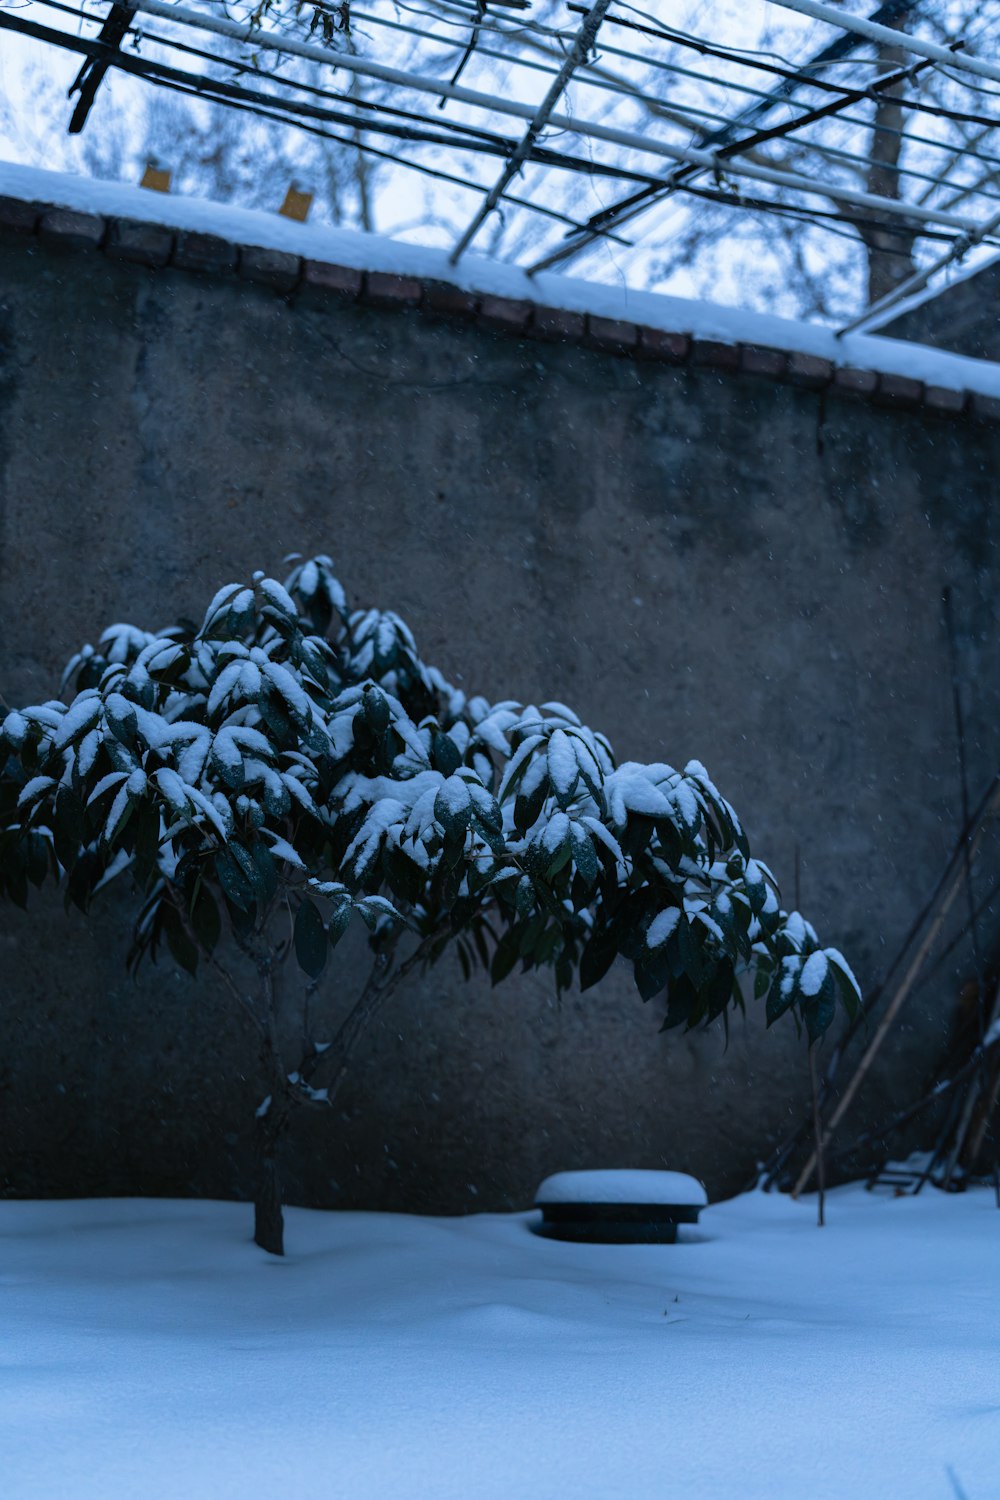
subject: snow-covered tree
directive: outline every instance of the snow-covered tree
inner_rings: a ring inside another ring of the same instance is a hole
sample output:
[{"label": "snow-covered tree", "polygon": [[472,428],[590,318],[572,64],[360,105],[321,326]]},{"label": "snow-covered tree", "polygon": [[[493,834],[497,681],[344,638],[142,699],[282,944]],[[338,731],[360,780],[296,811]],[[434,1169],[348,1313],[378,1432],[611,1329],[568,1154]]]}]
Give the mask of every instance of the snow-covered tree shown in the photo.
[{"label": "snow-covered tree", "polygon": [[[296,1107],[329,1108],[359,1034],[404,977],[455,946],[466,973],[480,962],[498,983],[516,967],[552,966],[558,988],[598,983],[619,955],[630,961],[642,998],[665,997],[664,1027],[706,1025],[744,1003],[739,975],[751,969],[770,1023],[789,1010],[817,1038],[834,1018],[837,994],[852,1014],[859,995],[848,965],[798,914],[783,911],[769,870],[752,856],[737,816],[700,765],[617,763],[609,743],[558,702],[532,706],[465,696],[419,658],[408,626],[392,612],[350,611],[328,556],[296,563],[284,585],[260,572],[215,594],[200,626],[178,625],[154,632],[118,623],[71,659],[59,699],[8,713],[0,722],[0,892],[24,907],[29,887],[54,876],[82,911],[113,876],[128,874],[139,902],[130,964],[165,948],[191,976],[204,964],[216,972],[256,1038],[262,1066],[255,1238],[267,1251],[283,1252],[278,1149]],[[354,916],[367,925],[371,970],[345,1018],[334,1031],[320,986],[325,974],[345,971],[334,953]],[[277,980],[289,960],[300,981],[296,994]],[[291,1057],[286,1037],[297,1019],[302,1033]]]}]

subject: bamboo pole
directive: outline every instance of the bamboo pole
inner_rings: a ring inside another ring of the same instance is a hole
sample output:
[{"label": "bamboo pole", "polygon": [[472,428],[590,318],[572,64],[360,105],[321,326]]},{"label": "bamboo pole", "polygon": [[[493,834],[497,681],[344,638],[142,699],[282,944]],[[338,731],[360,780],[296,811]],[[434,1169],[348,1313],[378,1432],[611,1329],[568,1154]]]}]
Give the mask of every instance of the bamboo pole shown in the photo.
[{"label": "bamboo pole", "polygon": [[[928,955],[939,935],[965,878],[965,862],[961,861],[945,893],[936,917],[929,927],[860,1060],[857,1068],[832,1114],[821,1140],[822,1149],[826,1148],[864,1081],[882,1045],[911,990]],[[996,786],[974,833],[970,835],[967,853],[970,860],[981,842],[987,821],[1000,806],[1000,786]],[[810,1156],[793,1188],[792,1195],[796,1199],[807,1186],[818,1162],[815,1150]]]}]

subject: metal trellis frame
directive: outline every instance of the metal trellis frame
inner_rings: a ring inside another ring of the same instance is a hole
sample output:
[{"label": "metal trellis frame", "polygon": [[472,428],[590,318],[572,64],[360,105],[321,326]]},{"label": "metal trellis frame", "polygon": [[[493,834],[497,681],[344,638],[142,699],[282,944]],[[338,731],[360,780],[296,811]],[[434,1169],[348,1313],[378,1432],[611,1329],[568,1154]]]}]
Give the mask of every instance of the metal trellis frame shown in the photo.
[{"label": "metal trellis frame", "polygon": [[[349,14],[324,0],[259,7],[250,0],[209,0],[198,6],[167,0],[26,0],[14,10],[0,9],[0,25],[81,57],[70,131],[84,128],[104,79],[114,71],[325,140],[386,164],[387,170],[420,173],[454,195],[469,191],[478,200],[450,252],[454,265],[501,204],[538,220],[540,240],[527,274],[563,264],[602,241],[640,249],[663,221],[621,233],[674,195],[690,206],[713,204],[717,213],[767,218],[878,243],[912,260],[911,246],[944,241],[940,251],[843,329],[859,327],[926,285],[975,246],[1000,243],[1000,123],[989,110],[987,81],[1000,82],[1000,62],[974,51],[963,37],[932,42],[919,27],[920,0],[887,0],[866,17],[818,0],[765,0],[835,29],[833,36],[803,59],[748,47],[707,22],[700,36],[648,0],[553,0],[537,15],[540,0],[370,0]],[[593,186],[602,180],[624,184],[625,197],[595,208]],[[50,27],[38,24],[29,13],[44,6],[59,17]],[[564,226],[562,242],[544,233],[547,223]],[[897,113],[888,119],[878,103],[888,97]],[[559,107],[572,82],[574,105]]]}]

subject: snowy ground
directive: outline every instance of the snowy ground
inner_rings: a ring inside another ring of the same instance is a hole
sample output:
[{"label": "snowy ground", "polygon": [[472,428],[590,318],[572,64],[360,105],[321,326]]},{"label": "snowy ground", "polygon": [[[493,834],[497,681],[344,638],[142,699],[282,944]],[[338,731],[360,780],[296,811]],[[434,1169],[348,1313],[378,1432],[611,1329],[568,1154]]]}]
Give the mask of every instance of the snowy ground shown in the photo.
[{"label": "snowy ground", "polygon": [[190,1497],[483,1500],[682,1497],[686,1500],[996,1500],[1000,1495],[1000,1217],[988,1192],[891,1200],[848,1187],[831,1195],[828,1228],[816,1231],[814,1206],[757,1193],[708,1210],[674,1247],[574,1247],[533,1236],[534,1214],[443,1219],[290,1211],[286,1261],[271,1260],[248,1242],[249,1209],[235,1204],[127,1200],[0,1204],[0,1490],[3,1500]]}]

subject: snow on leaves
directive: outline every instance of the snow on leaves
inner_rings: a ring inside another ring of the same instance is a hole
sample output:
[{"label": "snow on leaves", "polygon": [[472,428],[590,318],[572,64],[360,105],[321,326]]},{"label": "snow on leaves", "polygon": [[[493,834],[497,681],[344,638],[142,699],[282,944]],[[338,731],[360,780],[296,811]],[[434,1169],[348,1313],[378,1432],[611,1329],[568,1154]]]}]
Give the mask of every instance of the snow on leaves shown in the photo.
[{"label": "snow on leaves", "polygon": [[178,625],[156,632],[118,623],[72,658],[63,683],[72,696],[8,713],[0,725],[0,887],[23,906],[28,884],[65,876],[69,898],[85,908],[95,890],[126,867],[144,896],[133,954],[153,953],[164,938],[176,960],[191,970],[227,931],[244,943],[280,905],[288,908],[297,963],[314,982],[357,913],[376,944],[405,925],[429,943],[432,958],[453,940],[465,969],[483,963],[498,982],[515,967],[553,966],[558,986],[595,983],[619,956],[631,962],[642,997],[667,995],[667,1025],[702,1025],[744,1001],[738,975],[751,969],[770,1022],[790,1009],[817,1034],[831,1023],[837,995],[850,1011],[860,1000],[852,971],[799,914],[782,912],[773,876],[750,852],[738,819],[700,764],[616,762],[610,743],[559,702],[532,705],[467,696],[420,659],[411,631],[391,610],[351,611],[327,555],[293,562],[284,584],[260,572],[217,591],[197,627]]}]

